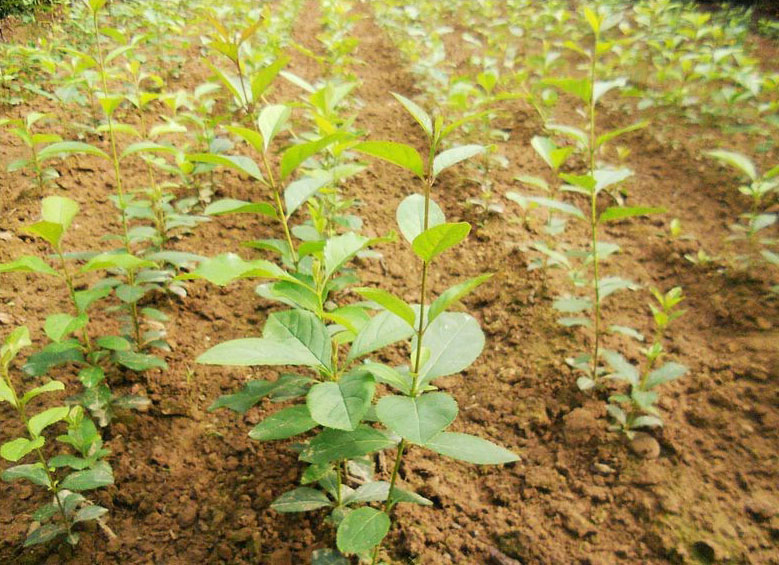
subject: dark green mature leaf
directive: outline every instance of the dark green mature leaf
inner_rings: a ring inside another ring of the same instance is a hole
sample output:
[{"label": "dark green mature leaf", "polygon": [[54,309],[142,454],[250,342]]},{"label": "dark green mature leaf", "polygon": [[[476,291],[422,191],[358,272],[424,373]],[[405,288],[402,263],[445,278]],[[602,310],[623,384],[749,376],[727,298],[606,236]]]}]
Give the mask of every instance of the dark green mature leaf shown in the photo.
[{"label": "dark green mature leaf", "polygon": [[239,413],[244,414],[253,406],[276,389],[278,383],[261,380],[248,381],[239,392],[233,394],[220,396],[208,409],[210,412],[220,408],[227,408]]},{"label": "dark green mature leaf", "polygon": [[455,223],[445,223],[434,226],[419,234],[412,242],[412,248],[416,255],[426,262],[430,261],[452,247],[458,244],[465,239],[470,232],[471,227],[469,223],[465,222],[459,222]]},{"label": "dark green mature leaf", "polygon": [[332,345],[328,331],[324,324],[314,313],[301,310],[289,310],[272,314],[268,319],[263,330],[263,338],[281,341],[316,359],[319,365],[329,368],[331,363]]},{"label": "dark green mature leaf", "polygon": [[305,512],[333,505],[325,493],[309,487],[299,487],[291,491],[284,493],[271,503],[271,508],[281,513]]},{"label": "dark green mature leaf", "polygon": [[333,461],[358,457],[393,446],[395,442],[390,439],[381,431],[363,425],[352,431],[348,431],[329,429],[323,431],[310,441],[309,445],[304,449],[300,456],[301,460],[314,464],[321,464]]},{"label": "dark green mature leaf", "polygon": [[41,525],[31,532],[30,532],[25,541],[24,547],[29,547],[35,545],[47,543],[56,538],[67,533],[67,528],[63,525],[58,523],[56,524],[49,524]]},{"label": "dark green mature leaf", "polygon": [[380,543],[389,531],[390,523],[390,518],[383,512],[370,507],[363,507],[349,513],[339,526],[337,533],[337,546],[340,551],[346,553],[362,553],[370,550]]},{"label": "dark green mature leaf", "polygon": [[79,343],[73,340],[61,343],[54,343],[47,345],[44,349],[37,353],[30,355],[22,368],[25,373],[31,376],[40,376],[44,375],[52,368],[69,362],[84,363],[84,357]]},{"label": "dark green mature leaf", "polygon": [[454,420],[458,413],[458,407],[456,401],[448,394],[441,392],[432,392],[415,397],[401,396],[388,396],[381,398],[376,407],[377,416],[382,423],[394,432],[409,441],[418,444],[425,444],[449,426]]},{"label": "dark green mature leaf", "polygon": [[447,432],[443,432],[425,444],[429,449],[446,456],[480,465],[509,463],[520,460],[518,456],[504,448],[481,438],[467,434]]},{"label": "dark green mature leaf", "polygon": [[307,396],[307,406],[312,419],[321,425],[330,428],[350,431],[355,429],[362,420],[371,404],[375,389],[375,382],[371,375],[363,373],[351,373],[343,376],[338,382],[325,382],[314,385],[310,390]]},{"label": "dark green mature leaf", "polygon": [[385,160],[408,170],[421,178],[424,177],[424,164],[417,150],[407,144],[387,141],[367,141],[358,144],[353,147],[354,150]]},{"label": "dark green mature leaf", "polygon": [[260,441],[264,441],[285,439],[305,432],[315,427],[317,424],[311,417],[308,407],[304,405],[297,405],[283,409],[268,417],[253,428],[249,433],[250,438]]},{"label": "dark green mature leaf", "polygon": [[62,481],[61,486],[64,489],[80,492],[81,491],[91,490],[107,486],[114,484],[114,478],[111,468],[107,462],[103,461],[99,461],[92,469],[71,473]]},{"label": "dark green mature leaf", "polygon": [[10,482],[20,479],[26,479],[40,486],[49,487],[50,485],[46,472],[41,463],[29,464],[19,465],[6,469],[0,476],[2,480]]},{"label": "dark green mature leaf", "polygon": [[136,372],[140,372],[157,368],[167,370],[168,366],[166,362],[158,357],[148,354],[143,354],[132,351],[114,351],[114,360],[121,365]]}]

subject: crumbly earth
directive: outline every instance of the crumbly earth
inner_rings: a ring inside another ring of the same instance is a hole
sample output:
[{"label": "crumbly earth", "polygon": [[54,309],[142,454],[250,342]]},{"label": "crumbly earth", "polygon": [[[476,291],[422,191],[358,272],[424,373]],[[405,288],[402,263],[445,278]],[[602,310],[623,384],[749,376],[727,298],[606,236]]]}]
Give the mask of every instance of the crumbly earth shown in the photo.
[{"label": "crumbly earth", "polygon": [[[604,313],[612,323],[629,323],[650,336],[649,287],[684,287],[686,315],[672,329],[669,348],[673,359],[690,367],[690,375],[663,388],[661,405],[665,427],[633,446],[608,430],[604,393],[580,393],[564,357],[585,347],[586,335],[557,325],[550,298],[566,288],[563,279],[526,270],[529,258],[522,248],[540,236],[540,216],[527,228],[514,218],[520,211],[505,200],[506,214],[487,215],[465,201],[480,196],[480,188],[458,170],[441,176],[434,195],[452,221],[464,219],[475,224],[473,235],[433,271],[434,291],[488,270],[496,275],[464,302],[486,331],[487,345],[479,361],[463,374],[441,379],[440,387],[456,396],[461,412],[454,429],[484,436],[520,453],[522,461],[502,467],[475,467],[412,448],[401,469],[402,481],[436,503],[433,508],[399,507],[385,557],[391,563],[467,564],[779,563],[779,301],[766,292],[777,273],[734,274],[718,266],[696,267],[682,257],[703,248],[712,255],[731,252],[723,242],[727,227],[745,207],[732,174],[699,157],[720,134],[668,119],[625,137],[635,175],[629,186],[629,202],[668,207],[667,216],[626,221],[607,228],[604,235],[624,248],[607,270],[629,274],[645,288],[613,300]],[[112,376],[115,390],[147,394],[153,404],[146,413],[125,413],[105,431],[117,484],[96,496],[110,511],[108,524],[118,537],[110,541],[99,528],[87,533],[78,547],[21,549],[32,512],[46,496],[30,486],[0,484],[0,563],[144,564],[243,563],[286,565],[308,562],[313,549],[332,545],[333,532],[320,514],[279,514],[269,508],[271,500],[298,482],[302,469],[287,441],[262,444],[249,439],[246,431],[278,406],[262,403],[241,417],[226,411],[206,413],[209,403],[251,378],[276,378],[271,370],[210,368],[196,365],[193,358],[216,342],[257,334],[272,305],[254,294],[252,282],[236,283],[222,289],[197,281],[184,299],[162,298],[157,305],[170,315],[170,371]],[[401,56],[362,3],[356,9],[363,18],[357,25],[361,111],[357,123],[375,139],[403,140],[422,146],[421,132],[390,96],[390,90],[414,96],[414,80]],[[113,188],[108,164],[80,156],[60,163],[57,193],[77,200],[83,209],[67,240],[72,249],[97,248],[102,234],[118,232],[117,215],[108,198]],[[0,333],[26,323],[40,344],[46,314],[67,308],[66,293],[54,280],[20,274],[0,277]],[[347,184],[347,194],[359,199],[367,234],[383,234],[394,228],[394,210],[402,197],[420,188],[414,178],[385,163],[372,162],[370,168]],[[39,197],[24,190],[31,178],[0,169],[0,262],[25,254],[45,255],[45,247],[19,229],[38,218]],[[528,141],[542,130],[541,122],[523,102],[510,102],[499,126],[511,135],[498,149],[509,158],[510,168],[494,172],[495,195],[519,188],[512,178],[521,173],[550,177]],[[208,255],[241,250],[240,242],[274,233],[272,222],[237,216],[218,219],[173,242],[174,248]],[[418,284],[410,252],[397,245],[385,247],[383,260],[359,263],[366,284],[378,283],[412,301]],[[220,197],[263,198],[234,174],[220,173]],[[311,2],[294,36],[316,52],[317,6]],[[208,70],[193,61],[173,87],[193,87],[207,78]],[[290,70],[313,80],[322,72],[313,61],[294,51]],[[23,154],[17,141],[0,131],[0,163]],[[7,406],[0,408],[0,442],[20,431]],[[678,216],[689,239],[668,239],[667,221]],[[615,110],[602,115],[604,127],[627,123],[631,118]],[[609,343],[638,359],[638,350],[625,338],[610,338]],[[752,154],[746,134],[731,134],[727,144]],[[145,171],[139,165],[127,171],[128,184],[143,184]],[[280,101],[300,95],[292,85],[281,84],[275,94]],[[588,234],[574,226],[566,234],[567,241],[583,244]],[[776,147],[758,157],[760,166],[777,162]],[[64,369],[55,376],[77,387],[74,371]],[[15,117],[32,106],[0,109]],[[115,332],[107,321],[95,329]],[[51,106],[63,124],[69,117]]]}]

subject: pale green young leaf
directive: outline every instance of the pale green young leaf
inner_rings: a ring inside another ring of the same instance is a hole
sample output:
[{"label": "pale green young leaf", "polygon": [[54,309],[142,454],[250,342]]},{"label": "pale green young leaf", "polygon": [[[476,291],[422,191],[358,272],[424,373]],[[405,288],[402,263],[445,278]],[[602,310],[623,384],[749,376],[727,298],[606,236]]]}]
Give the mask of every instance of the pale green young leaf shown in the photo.
[{"label": "pale green young leaf", "polygon": [[0,447],[0,457],[11,462],[17,462],[34,450],[40,448],[45,444],[45,439],[39,436],[32,440],[25,438],[20,438],[7,442]]},{"label": "pale green young leaf", "polygon": [[617,88],[623,88],[627,83],[627,78],[622,77],[611,80],[603,81],[595,81],[593,88],[593,102],[597,103],[599,99],[611,90]]},{"label": "pale green young leaf", "polygon": [[387,141],[367,141],[358,144],[353,147],[354,150],[385,160],[408,170],[422,179],[424,176],[424,164],[417,150],[407,144]]},{"label": "pale green young leaf", "polygon": [[689,369],[685,366],[674,362],[669,362],[651,372],[647,377],[645,384],[645,389],[650,390],[662,384],[678,379],[687,373]]},{"label": "pale green young leaf", "polygon": [[173,147],[149,141],[142,141],[131,144],[123,151],[119,157],[120,161],[130,156],[141,153],[159,153],[176,154],[180,152],[179,150]]},{"label": "pale green young leaf", "polygon": [[61,276],[59,272],[54,269],[41,259],[34,256],[22,256],[14,261],[7,263],[0,264],[0,273],[9,272],[32,272],[57,276]]},{"label": "pale green young leaf", "polygon": [[589,138],[587,133],[581,129],[573,126],[563,125],[562,124],[546,123],[545,128],[556,133],[563,135],[577,142],[580,146],[585,148],[589,146]]},{"label": "pale green young leaf", "polygon": [[534,136],[531,140],[531,146],[553,170],[557,171],[574,150],[574,147],[567,147],[559,148],[550,138],[541,136]]},{"label": "pale green young leaf", "polygon": [[656,207],[609,207],[601,213],[598,219],[599,224],[611,221],[615,221],[638,216],[647,216],[647,215],[664,213],[668,210],[664,208]]},{"label": "pale green young leaf", "polygon": [[98,101],[106,117],[111,118],[116,110],[122,103],[125,99],[124,96],[120,96],[98,95]]},{"label": "pale green young leaf", "polygon": [[585,5],[583,8],[583,12],[584,16],[591,28],[593,32],[596,36],[600,36],[601,18],[598,13],[589,6]]},{"label": "pale green young leaf", "polygon": [[359,554],[371,550],[381,542],[388,533],[391,522],[389,516],[382,511],[369,507],[363,507],[349,513],[339,525],[336,540],[338,549],[342,552]]},{"label": "pale green young leaf", "polygon": [[66,418],[70,409],[66,406],[59,406],[57,407],[50,408],[30,418],[27,424],[30,434],[34,437],[38,437],[45,428]]},{"label": "pale green young leaf", "polygon": [[200,162],[225,166],[242,173],[261,182],[265,182],[261,172],[258,166],[251,158],[244,156],[232,156],[207,153],[197,153],[195,154],[187,154],[187,160],[194,162]]},{"label": "pale green young leaf", "polygon": [[399,94],[392,92],[392,96],[399,102],[422,128],[430,140],[433,138],[433,123],[429,114],[413,101]]},{"label": "pale green young leaf", "polygon": [[103,253],[92,258],[81,268],[82,272],[88,272],[96,270],[111,269],[122,269],[126,271],[136,271],[142,268],[157,267],[154,262],[142,259],[128,253]]},{"label": "pale green young leaf", "polygon": [[265,106],[260,113],[258,120],[258,126],[262,134],[263,140],[263,150],[267,151],[272,141],[285,125],[291,114],[291,108],[282,104]]},{"label": "pale green young leaf", "polygon": [[75,332],[85,327],[88,322],[88,317],[84,314],[75,317],[65,313],[57,313],[47,317],[44,326],[44,331],[51,341],[59,343],[66,337]]},{"label": "pale green young leaf", "polygon": [[591,83],[589,79],[585,78],[548,78],[541,81],[543,84],[555,87],[567,93],[577,97],[586,104],[590,104],[591,90]]},{"label": "pale green young leaf", "polygon": [[436,177],[444,170],[462,161],[484,152],[486,150],[484,146],[475,144],[468,144],[454,147],[444,151],[435,156],[433,163],[433,176]]},{"label": "pale green young leaf", "polygon": [[586,219],[585,215],[577,206],[564,202],[542,197],[527,197],[527,200],[536,204],[542,207],[549,208],[575,217],[584,220]]},{"label": "pale green young leaf", "polygon": [[491,278],[493,274],[484,274],[479,276],[465,281],[451,287],[442,293],[430,306],[427,317],[427,323],[429,324],[442,313],[452,304],[458,301],[483,283]]},{"label": "pale green young leaf", "polygon": [[426,447],[440,454],[460,460],[481,465],[503,464],[518,461],[519,457],[510,451],[487,440],[464,433],[443,432],[425,444]]},{"label": "pale green young leaf", "polygon": [[463,241],[470,232],[471,228],[470,224],[466,222],[458,222],[456,223],[445,223],[432,227],[421,233],[412,241],[412,248],[414,253],[424,261],[429,262],[447,250]]},{"label": "pale green young leaf", "polygon": [[272,218],[276,218],[277,214],[275,209],[272,205],[262,202],[255,203],[246,201],[228,198],[219,200],[211,203],[203,211],[203,215],[208,215],[215,216],[238,213],[250,213],[264,215]]},{"label": "pale green young leaf", "polygon": [[415,324],[415,314],[410,305],[400,298],[389,292],[379,288],[359,287],[352,290],[361,296],[378,304],[387,310],[395,314],[407,322],[413,328]]},{"label": "pale green young leaf", "polygon": [[226,130],[247,142],[251,146],[259,153],[263,153],[264,149],[264,145],[263,136],[255,130],[239,126],[224,126]]},{"label": "pale green young leaf", "polygon": [[634,386],[638,386],[640,378],[638,368],[629,362],[619,353],[609,350],[602,350],[602,356],[612,370],[611,377],[626,381]]},{"label": "pale green young leaf", "polygon": [[649,120],[643,120],[643,121],[621,128],[609,131],[601,135],[596,138],[596,148],[600,147],[606,143],[624,134],[643,129],[649,125]]},{"label": "pale green young leaf", "polygon": [[758,176],[757,170],[754,164],[750,158],[741,153],[733,151],[717,149],[704,152],[705,155],[717,159],[722,163],[732,167],[743,173],[753,181],[757,180]]},{"label": "pale green young leaf", "polygon": [[275,264],[265,260],[246,261],[236,254],[232,253],[227,253],[202,261],[194,271],[188,274],[178,276],[177,279],[204,279],[219,286],[223,286],[235,280],[243,278],[265,278],[297,281]]},{"label": "pale green young leaf", "polygon": [[[423,346],[429,351],[429,356],[420,369],[419,376],[418,389],[421,390],[435,378],[458,373],[472,364],[480,355],[485,343],[485,337],[477,321],[469,314],[454,312],[446,312],[441,314],[428,326],[424,336]],[[415,338],[412,342],[412,351],[418,346]]]},{"label": "pale green young leaf", "polygon": [[64,227],[60,224],[47,221],[40,221],[22,228],[22,229],[27,232],[35,235],[43,239],[57,250],[64,232]]},{"label": "pale green young leaf", "polygon": [[[404,237],[409,243],[413,243],[414,239],[426,229],[424,221],[425,217],[425,199],[423,195],[419,194],[412,194],[405,198],[398,207],[396,213],[396,217],[400,230]],[[444,213],[435,201],[429,199],[428,218],[428,229],[444,223],[445,219]]]},{"label": "pale green young leaf", "polygon": [[458,407],[456,402],[449,394],[441,392],[432,392],[415,397],[401,396],[386,396],[380,399],[376,407],[376,413],[380,421],[388,428],[406,440],[418,444],[425,444],[449,426],[454,420],[458,413]]},{"label": "pale green young leaf", "polygon": [[258,102],[284,66],[288,63],[289,57],[282,55],[277,58],[273,63],[254,72],[251,78],[251,87],[252,99]]},{"label": "pale green young leaf", "polygon": [[325,271],[326,277],[330,277],[359,252],[367,246],[371,240],[368,238],[352,232],[347,233],[329,238],[325,245],[324,251]]},{"label": "pale green young leaf", "polygon": [[282,180],[286,179],[295,169],[308,159],[323,149],[336,142],[343,140],[347,136],[342,132],[338,132],[316,140],[291,146],[283,152],[280,167],[280,176]]},{"label": "pale green young leaf", "polygon": [[57,196],[50,196],[43,199],[42,204],[42,219],[47,222],[61,225],[64,231],[68,229],[79,210],[78,204],[69,198]]},{"label": "pale green young leaf", "polygon": [[322,188],[331,182],[331,178],[327,176],[305,176],[289,184],[284,191],[285,214],[289,217],[310,198]]}]

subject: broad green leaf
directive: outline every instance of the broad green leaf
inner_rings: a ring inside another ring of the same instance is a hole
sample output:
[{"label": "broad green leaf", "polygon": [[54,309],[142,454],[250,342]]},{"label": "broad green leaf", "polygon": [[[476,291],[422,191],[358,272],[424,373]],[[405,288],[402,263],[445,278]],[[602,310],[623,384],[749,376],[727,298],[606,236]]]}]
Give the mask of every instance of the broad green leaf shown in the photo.
[{"label": "broad green leaf", "polygon": [[320,366],[320,361],[311,352],[294,342],[288,340],[261,338],[244,338],[223,342],[213,347],[202,354],[196,359],[196,363],[211,365],[238,366],[287,365]]},{"label": "broad green leaf", "polygon": [[[429,352],[429,356],[419,371],[418,389],[421,390],[435,378],[457,373],[465,369],[478,358],[484,346],[485,339],[478,322],[471,316],[464,313],[446,312],[439,315],[428,327],[424,335],[423,345]],[[416,349],[415,339],[412,343],[412,348]]]},{"label": "broad green leaf", "polygon": [[40,221],[22,228],[25,231],[33,234],[43,239],[56,249],[58,249],[64,232],[63,226],[57,223],[45,221]]},{"label": "broad green leaf", "polygon": [[103,461],[99,461],[92,469],[72,473],[65,478],[61,484],[61,488],[78,492],[83,491],[96,489],[114,484],[114,478],[111,468],[107,462]]},{"label": "broad green leaf", "polygon": [[263,398],[267,396],[276,389],[277,383],[273,382],[258,380],[247,382],[245,386],[238,392],[233,394],[220,396],[207,410],[212,411],[222,408],[227,408],[236,412],[243,414],[256,404]]},{"label": "broad green leaf", "polygon": [[29,330],[26,326],[19,326],[13,330],[8,334],[0,351],[0,363],[5,366],[18,355],[22,348],[26,347],[31,345]]},{"label": "broad green leaf", "polygon": [[96,339],[96,344],[102,348],[114,351],[129,351],[132,347],[131,343],[125,338],[117,336],[101,336]]},{"label": "broad green leaf", "polygon": [[545,125],[546,129],[565,136],[575,141],[581,146],[585,148],[589,146],[589,137],[587,133],[581,129],[573,126],[569,126],[560,124],[549,123]]},{"label": "broad green leaf", "polygon": [[281,513],[305,512],[333,505],[325,493],[309,487],[299,487],[291,491],[284,493],[271,503],[271,508]]},{"label": "broad green leaf", "polygon": [[[98,95],[98,101],[106,116],[110,118],[118,107],[119,107],[126,97],[120,96]],[[116,125],[120,124],[113,124],[113,128],[116,132]]]},{"label": "broad green leaf", "polygon": [[611,276],[599,279],[599,298],[602,302],[607,297],[613,293],[620,290],[637,290],[640,286],[629,280],[618,277]]},{"label": "broad green leaf", "polygon": [[400,298],[389,292],[379,288],[359,287],[351,289],[364,298],[374,302],[403,319],[413,328],[415,324],[415,314],[410,305]]},{"label": "broad green leaf", "polygon": [[51,368],[71,362],[78,363],[84,363],[84,357],[81,350],[81,346],[77,341],[73,340],[60,343],[52,343],[48,345],[42,350],[29,356],[28,360],[23,367],[23,371],[30,376],[41,376],[47,373]]},{"label": "broad green leaf", "polygon": [[98,519],[109,512],[106,508],[93,504],[91,504],[78,510],[73,518],[74,523],[86,522]]},{"label": "broad green leaf", "polygon": [[688,368],[680,364],[672,362],[669,362],[649,373],[645,383],[645,389],[650,390],[662,384],[678,379],[688,372]]},{"label": "broad green leaf", "polygon": [[139,353],[132,351],[115,351],[112,358],[119,364],[131,370],[138,372],[159,368],[163,370],[167,370],[168,366],[165,361],[153,355]]},{"label": "broad green leaf", "polygon": [[427,316],[427,323],[429,324],[442,313],[451,305],[459,300],[492,277],[492,274],[484,274],[479,276],[465,281],[451,287],[442,293],[430,306]]},{"label": "broad green leaf", "polygon": [[586,104],[590,104],[591,94],[591,83],[589,79],[585,78],[576,79],[574,78],[548,78],[541,81],[543,84],[555,87],[577,97]]},{"label": "broad green leaf", "polygon": [[101,287],[101,288],[78,291],[74,292],[74,300],[79,313],[85,313],[90,306],[96,301],[106,297],[111,293],[111,287]]},{"label": "broad green leaf", "polygon": [[284,191],[285,213],[289,217],[302,205],[322,188],[330,183],[332,179],[327,176],[315,176],[317,177],[306,176],[295,181],[289,184]]},{"label": "broad green leaf", "polygon": [[55,342],[61,342],[64,338],[77,331],[85,327],[88,322],[87,316],[84,313],[76,317],[63,313],[50,315],[46,320],[44,326],[44,330],[49,339]]},{"label": "broad green leaf", "polygon": [[[313,358],[317,360],[319,365],[329,369],[331,363],[332,343],[325,325],[314,313],[300,310],[288,310],[271,314],[266,323],[263,330],[263,338],[285,343],[288,348],[293,348],[299,351],[298,358],[302,361],[305,353],[307,358]],[[310,363],[295,363],[308,365]]]},{"label": "broad green leaf", "polygon": [[45,438],[38,436],[32,441],[26,438],[20,438],[7,442],[0,447],[0,457],[11,462],[16,462],[34,450],[40,448],[45,444]]},{"label": "broad green leaf", "polygon": [[557,171],[574,150],[574,147],[565,147],[559,148],[550,138],[539,136],[534,136],[531,141],[531,145],[534,149],[553,170]]},{"label": "broad green leaf", "polygon": [[69,198],[56,196],[50,196],[43,199],[42,204],[42,220],[61,225],[64,231],[68,229],[79,210],[78,204]]},{"label": "broad green leaf", "polygon": [[262,96],[279,73],[289,60],[289,56],[281,55],[274,62],[267,66],[254,72],[251,78],[251,86],[252,100],[259,101]]},{"label": "broad green leaf", "polygon": [[308,407],[304,405],[297,405],[283,409],[268,417],[254,427],[249,433],[250,438],[260,441],[264,441],[285,439],[305,432],[315,427],[317,424],[311,417]]},{"label": "broad green leaf", "polygon": [[640,379],[640,374],[637,368],[629,362],[619,353],[609,350],[603,350],[601,355],[610,367],[612,371],[611,377],[626,381],[634,386],[638,386]]},{"label": "broad green leaf", "polygon": [[120,161],[130,156],[140,153],[161,153],[176,154],[180,152],[179,150],[174,147],[148,141],[140,141],[142,142],[137,142],[130,145],[125,149],[119,157]]},{"label": "broad green leaf", "polygon": [[618,325],[609,325],[608,330],[612,333],[614,333],[627,336],[637,340],[638,341],[643,342],[645,338],[641,333],[634,329],[626,326]]},{"label": "broad green leaf", "polygon": [[353,342],[346,363],[350,362],[362,356],[396,342],[410,337],[415,331],[405,321],[389,311],[382,311],[371,319],[369,323],[359,332]]},{"label": "broad green leaf", "polygon": [[280,167],[280,176],[282,180],[286,179],[296,168],[309,158],[333,143],[343,140],[346,136],[343,132],[339,132],[320,139],[292,146],[285,150],[282,155]]},{"label": "broad green leaf", "polygon": [[417,444],[425,444],[449,426],[454,420],[458,413],[458,407],[456,401],[448,394],[441,392],[432,392],[415,397],[401,396],[386,396],[380,399],[376,407],[376,413],[380,421],[388,428],[405,439]]},{"label": "broad green leaf", "polygon": [[590,319],[582,317],[562,317],[557,319],[557,323],[563,326],[568,327],[591,327],[592,323]]},{"label": "broad green leaf", "polygon": [[[62,535],[67,534],[67,528],[62,524],[56,523],[51,523],[49,524],[39,525],[38,527],[30,532],[24,542],[24,547],[30,547],[34,545],[44,544],[53,540]],[[105,0],[100,1],[105,2]]]},{"label": "broad green leaf", "polygon": [[236,254],[232,253],[227,253],[202,261],[192,273],[176,277],[183,279],[205,279],[216,285],[223,286],[237,279],[252,277],[287,280],[292,278],[275,264],[265,260],[246,261]]},{"label": "broad green leaf", "polygon": [[260,113],[258,120],[258,125],[262,134],[264,145],[264,150],[267,151],[273,139],[285,125],[291,114],[291,110],[288,106],[281,104],[265,106]]},{"label": "broad green leaf", "polygon": [[583,10],[584,16],[591,28],[596,37],[600,35],[601,18],[600,17],[595,10],[593,10],[590,6],[584,5]]},{"label": "broad green leaf", "polygon": [[568,203],[542,197],[528,197],[527,200],[535,203],[543,207],[552,209],[575,217],[584,220],[586,218],[582,211],[576,206]]},{"label": "broad green leaf", "polygon": [[357,144],[352,148],[355,150],[385,160],[408,170],[422,179],[424,176],[424,164],[418,152],[412,147],[407,144],[387,141],[368,141]]},{"label": "broad green leaf", "polygon": [[753,181],[757,180],[758,174],[755,166],[750,158],[737,151],[721,150],[712,150],[704,152],[704,154],[736,169],[743,173]]},{"label": "broad green leaf", "polygon": [[387,499],[389,492],[390,483],[383,481],[372,481],[362,485],[344,497],[342,502],[344,505],[357,504],[363,504],[373,502],[381,502]]},{"label": "broad green leaf", "polygon": [[241,138],[254,148],[257,152],[262,154],[264,150],[264,144],[262,135],[256,130],[238,126],[225,126],[225,129],[231,133]]},{"label": "broad green leaf", "polygon": [[321,425],[330,428],[350,431],[355,429],[365,415],[371,404],[375,389],[375,383],[372,376],[365,374],[349,374],[344,376],[337,382],[325,382],[314,385],[310,390],[307,396],[307,406],[312,419]]},{"label": "broad green leaf", "polygon": [[128,253],[103,253],[92,258],[81,268],[82,272],[107,269],[122,269],[126,271],[136,271],[141,268],[156,267],[156,264],[151,261],[141,259]]},{"label": "broad green leaf", "polygon": [[26,405],[29,401],[38,396],[45,393],[64,390],[66,386],[61,382],[56,380],[52,380],[45,384],[34,388],[26,392],[22,398],[21,403]]},{"label": "broad green leaf", "polygon": [[109,160],[111,158],[104,152],[98,148],[86,143],[69,141],[50,144],[38,152],[38,161],[42,162],[51,158],[66,154],[81,153],[93,155]]},{"label": "broad green leaf", "polygon": [[597,137],[596,142],[596,148],[599,147],[621,135],[642,129],[648,126],[650,122],[645,120],[622,128],[609,131]]},{"label": "broad green leaf", "polygon": [[639,428],[648,427],[652,428],[657,427],[662,427],[663,423],[661,419],[656,416],[651,416],[646,415],[637,417],[632,421],[631,425],[631,429],[635,429]]},{"label": "broad green leaf", "polygon": [[[522,183],[539,189],[549,193],[550,189],[549,184],[542,178],[530,175],[519,175],[513,178],[515,180]],[[511,195],[520,196],[514,192],[507,192],[506,197],[516,201],[516,199],[511,197]]]},{"label": "broad green leaf", "polygon": [[317,549],[312,552],[311,559],[311,565],[350,565],[350,561],[336,550],[324,548],[326,549]]},{"label": "broad green leaf", "polygon": [[468,144],[455,147],[444,151],[435,156],[433,163],[433,176],[437,177],[442,171],[464,160],[468,159],[485,151],[485,146],[474,144]]},{"label": "broad green leaf", "polygon": [[257,180],[264,182],[264,178],[258,166],[251,158],[244,156],[233,156],[205,153],[198,153],[194,154],[186,154],[189,161],[206,163],[225,166],[231,168]]},{"label": "broad green leaf", "polygon": [[422,128],[428,137],[428,138],[432,139],[434,133],[432,120],[429,114],[417,104],[409,99],[392,91],[392,96],[401,104]]},{"label": "broad green leaf", "polygon": [[483,465],[508,463],[518,461],[519,457],[510,451],[491,442],[478,437],[463,433],[443,432],[426,443],[425,447],[446,456],[476,464]]},{"label": "broad green leaf", "polygon": [[370,507],[363,507],[349,513],[339,526],[337,532],[337,548],[344,553],[354,553],[358,554],[369,551],[379,544],[388,533],[391,522],[389,516],[383,512]]},{"label": "broad green leaf", "polygon": [[262,202],[256,203],[233,199],[222,199],[208,205],[204,210],[202,214],[214,216],[237,213],[251,213],[263,215],[274,218],[278,216],[275,209],[272,205]]},{"label": "broad green leaf", "polygon": [[[404,237],[409,243],[413,243],[414,239],[426,229],[425,224],[425,199],[423,195],[419,194],[412,194],[404,199],[397,208],[396,217],[400,230]],[[428,218],[427,228],[431,228],[444,223],[445,219],[444,213],[435,201],[429,199]]]},{"label": "broad green leaf", "polygon": [[603,223],[638,216],[644,216],[654,214],[665,213],[667,209],[656,207],[609,207],[601,213],[598,219],[598,222]]},{"label": "broad green leaf", "polygon": [[445,223],[432,227],[421,233],[412,241],[412,248],[416,255],[426,262],[429,262],[436,257],[465,239],[470,232],[471,227],[469,223],[465,222],[460,222],[456,223]]},{"label": "broad green leaf", "polygon": [[591,309],[593,304],[589,298],[566,297],[564,298],[556,299],[553,303],[553,308],[560,312],[567,313],[576,313]]},{"label": "broad green leaf", "polygon": [[328,239],[324,249],[325,270],[326,277],[330,277],[359,252],[367,246],[371,240],[353,232],[349,232],[342,235],[335,236]]},{"label": "broad green leaf", "polygon": [[79,371],[78,378],[85,388],[89,389],[93,388],[105,380],[105,371],[100,367],[90,366]]},{"label": "broad green leaf", "polygon": [[395,369],[379,363],[365,363],[359,368],[370,372],[378,383],[385,384],[392,387],[406,395],[410,395],[413,381],[410,375],[402,373]]},{"label": "broad green leaf", "polygon": [[32,272],[57,276],[60,276],[59,272],[54,269],[41,259],[33,256],[23,256],[12,262],[0,264],[0,273],[9,272]]},{"label": "broad green leaf", "polygon": [[29,464],[19,465],[6,469],[1,476],[2,480],[10,482],[20,479],[25,479],[30,481],[37,485],[47,487],[51,486],[46,472],[41,463]]},{"label": "broad green leaf", "polygon": [[50,408],[30,418],[27,425],[30,433],[33,437],[38,437],[45,428],[66,418],[69,412],[69,408],[65,406],[60,406],[56,407]]},{"label": "broad green leaf", "polygon": [[597,101],[609,91],[615,88],[623,88],[627,83],[627,78],[622,77],[606,81],[595,81],[593,88],[593,102],[597,103]]},{"label": "broad green leaf", "polygon": [[391,447],[396,443],[388,438],[382,431],[363,425],[352,431],[326,429],[313,438],[302,452],[300,456],[301,460],[314,464],[322,464],[334,461],[354,458]]}]

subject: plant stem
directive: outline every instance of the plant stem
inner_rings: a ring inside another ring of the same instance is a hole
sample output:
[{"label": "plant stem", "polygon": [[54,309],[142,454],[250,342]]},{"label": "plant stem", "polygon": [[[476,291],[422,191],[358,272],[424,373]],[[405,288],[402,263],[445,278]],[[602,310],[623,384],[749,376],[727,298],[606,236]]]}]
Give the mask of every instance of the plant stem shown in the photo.
[{"label": "plant stem", "polygon": [[[68,288],[69,294],[77,315],[80,314],[76,298],[75,289],[72,276],[68,267],[61,249],[57,248],[56,252],[59,258],[63,275]],[[88,354],[92,352],[91,342],[86,325],[83,329],[83,336]]]},{"label": "plant stem", "polygon": [[[591,250],[593,262],[594,318],[594,341],[592,361],[592,380],[596,381],[598,374],[598,361],[600,349],[601,325],[600,291],[599,274],[599,261],[597,245],[597,229],[598,225],[597,208],[597,190],[593,186],[591,197],[591,215],[590,219],[591,235]],[[595,145],[596,141],[595,130],[596,106],[594,96],[594,89],[596,70],[596,60],[597,46],[599,38],[597,33],[591,56],[590,81],[589,126],[589,175],[594,178],[595,164]]]},{"label": "plant stem", "polygon": [[278,214],[284,230],[285,235],[290,251],[293,263],[297,263],[298,260],[296,251],[292,240],[287,218],[279,189],[275,181],[266,153],[263,151],[262,156],[264,166],[269,179],[269,183],[272,190]]}]

